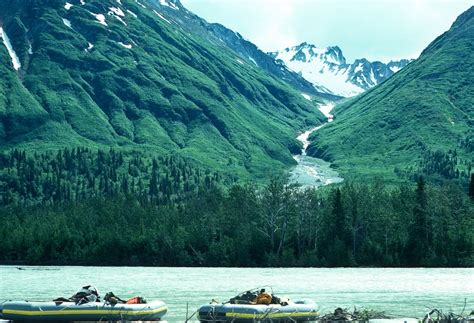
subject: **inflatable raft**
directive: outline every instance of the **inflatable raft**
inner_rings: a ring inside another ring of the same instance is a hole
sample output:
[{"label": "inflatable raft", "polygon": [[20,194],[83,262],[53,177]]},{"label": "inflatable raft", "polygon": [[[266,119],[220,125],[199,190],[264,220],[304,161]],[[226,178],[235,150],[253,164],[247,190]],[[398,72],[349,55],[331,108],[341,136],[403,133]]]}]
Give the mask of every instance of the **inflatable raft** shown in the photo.
[{"label": "inflatable raft", "polygon": [[93,302],[81,304],[77,304],[74,302],[40,302],[18,301],[9,301],[1,304],[1,309],[0,318],[5,320],[26,321],[159,321],[167,313],[167,307],[163,301],[153,301],[143,304],[112,304],[101,302]]},{"label": "inflatable raft", "polygon": [[318,309],[315,303],[308,301],[299,301],[286,305],[276,304],[264,305],[230,304],[231,303],[219,304],[214,304],[204,305],[199,308],[198,315],[200,322],[300,322],[315,321],[319,318]]}]

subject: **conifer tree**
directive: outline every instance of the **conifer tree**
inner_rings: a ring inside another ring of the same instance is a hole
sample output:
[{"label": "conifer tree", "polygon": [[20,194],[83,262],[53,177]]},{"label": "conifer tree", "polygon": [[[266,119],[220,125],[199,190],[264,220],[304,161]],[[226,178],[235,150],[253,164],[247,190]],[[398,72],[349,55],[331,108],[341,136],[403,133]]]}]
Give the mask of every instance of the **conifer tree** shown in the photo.
[{"label": "conifer tree", "polygon": [[474,173],[472,173],[471,176],[469,188],[469,194],[470,198],[474,200]]}]

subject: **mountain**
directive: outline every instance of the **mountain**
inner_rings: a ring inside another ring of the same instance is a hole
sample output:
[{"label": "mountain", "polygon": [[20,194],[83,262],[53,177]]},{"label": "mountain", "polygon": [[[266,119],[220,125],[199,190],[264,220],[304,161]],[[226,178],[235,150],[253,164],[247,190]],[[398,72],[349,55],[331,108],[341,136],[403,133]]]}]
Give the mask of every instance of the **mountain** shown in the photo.
[{"label": "mountain", "polygon": [[183,9],[177,1],[123,0],[5,0],[0,2],[0,21],[2,40],[0,44],[0,149],[20,148],[30,150],[43,150],[83,146],[95,148],[111,147],[159,155],[173,154],[193,159],[213,169],[243,176],[262,177],[282,170],[295,163],[291,155],[300,150],[300,145],[294,135],[301,129],[321,122],[326,119],[316,108],[315,103],[304,98],[300,92],[237,54],[232,49],[208,40],[215,36],[202,37],[203,31],[193,32],[169,13]]},{"label": "mountain", "polygon": [[311,82],[318,91],[340,96],[345,97],[351,97],[364,92],[369,89],[381,83],[408,64],[410,60],[391,61],[388,65],[378,61],[371,62],[364,58],[355,60],[353,64],[348,64],[339,46],[320,48],[305,42],[297,46],[285,49],[281,51],[269,53],[277,61],[302,75],[305,79]]},{"label": "mountain", "polygon": [[363,94],[336,106],[334,122],[324,127],[310,138],[312,142],[309,149],[309,154],[330,160],[347,175],[413,176],[419,173],[442,178],[467,178],[474,163],[474,6],[457,18],[451,28],[432,42],[423,52],[419,58],[381,84]]},{"label": "mountain", "polygon": [[229,29],[222,25],[217,23],[210,23],[186,9],[178,0],[155,0],[155,2],[168,16],[170,20],[178,24],[184,28],[189,32],[196,33],[217,45],[232,49],[240,57],[242,61],[252,64],[264,70],[275,77],[284,81],[293,87],[308,95],[320,97],[329,100],[336,101],[342,98],[340,96],[331,94],[326,91],[320,91],[314,87],[312,83],[307,80],[297,72],[291,70],[286,66],[258,48],[255,44],[247,40],[239,33]]}]

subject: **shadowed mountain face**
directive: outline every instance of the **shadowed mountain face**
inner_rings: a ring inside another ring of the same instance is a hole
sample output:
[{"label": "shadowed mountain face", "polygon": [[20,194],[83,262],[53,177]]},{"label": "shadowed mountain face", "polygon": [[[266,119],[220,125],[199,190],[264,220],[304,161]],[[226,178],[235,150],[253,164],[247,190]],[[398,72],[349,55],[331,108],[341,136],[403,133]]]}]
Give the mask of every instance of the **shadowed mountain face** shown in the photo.
[{"label": "shadowed mountain face", "polygon": [[474,6],[457,18],[449,31],[440,36],[427,47],[419,58],[382,84],[357,97],[342,104],[337,107],[335,121],[315,134],[312,139],[313,143],[309,150],[309,154],[331,160],[347,173],[394,175],[394,171],[399,175],[416,172],[430,172],[445,176],[451,172],[464,174],[469,173],[473,164],[474,138]]},{"label": "shadowed mountain face", "polygon": [[387,64],[377,61],[371,62],[364,58],[355,60],[351,65],[347,63],[341,49],[337,46],[324,48],[319,48],[306,42],[297,46],[285,49],[277,52],[269,53],[277,61],[302,75],[305,79],[311,82],[316,89],[321,92],[346,97],[351,97],[359,94],[381,83],[406,66],[411,60],[392,61]]},{"label": "shadowed mountain face", "polygon": [[274,77],[226,46],[216,44],[202,31],[194,33],[171,13],[182,11],[184,16],[190,14],[177,2],[140,0],[71,0],[67,2],[55,0],[6,0],[0,2],[0,24],[1,28],[0,64],[0,144],[3,149],[14,147],[39,150],[73,146],[110,147],[139,150],[153,154],[177,154],[195,159],[215,169],[230,171],[238,174],[264,176],[294,163],[291,154],[299,150],[299,146],[294,134],[302,128],[319,123],[326,118],[315,108],[315,103],[304,99],[299,91]]}]

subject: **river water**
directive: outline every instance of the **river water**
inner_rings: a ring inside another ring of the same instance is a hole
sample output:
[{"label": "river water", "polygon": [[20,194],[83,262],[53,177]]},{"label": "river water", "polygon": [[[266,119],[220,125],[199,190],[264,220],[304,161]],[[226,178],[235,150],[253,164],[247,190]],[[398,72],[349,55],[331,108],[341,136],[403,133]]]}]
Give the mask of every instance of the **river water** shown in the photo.
[{"label": "river water", "polygon": [[[294,167],[290,173],[290,183],[296,183],[304,187],[314,187],[316,188],[325,185],[342,182],[343,180],[335,170],[331,168],[329,163],[321,159],[314,158],[307,155],[306,151],[310,143],[308,139],[313,132],[317,131],[325,125],[325,124],[313,128],[299,135],[297,138],[303,145],[302,154],[293,156],[298,163],[298,165]],[[328,103],[319,107],[319,110],[328,118],[328,122],[332,122],[333,118],[331,111],[334,106],[334,103]]]},{"label": "river water", "polygon": [[165,301],[170,307],[165,319],[170,322],[183,322],[186,317],[186,308],[188,303],[188,315],[192,314],[201,305],[209,302],[212,298],[225,301],[243,291],[262,286],[271,286],[274,293],[280,296],[288,296],[293,300],[305,298],[314,300],[320,307],[322,313],[331,312],[337,307],[353,308],[353,306],[382,310],[389,314],[408,317],[421,317],[434,307],[460,314],[466,299],[467,304],[465,312],[469,312],[474,309],[474,269],[431,269],[337,268],[333,269],[315,268],[176,268],[154,267],[24,267],[20,270],[13,266],[0,266],[0,302],[7,299],[18,300],[51,300],[60,296],[70,297],[82,286],[92,284],[97,288],[102,296],[111,291],[123,299],[140,295],[150,300],[157,299]]}]

